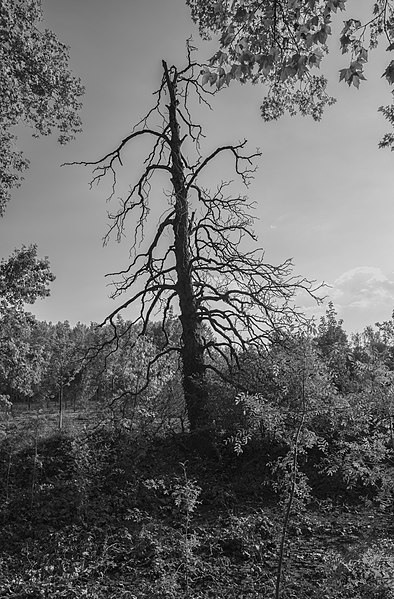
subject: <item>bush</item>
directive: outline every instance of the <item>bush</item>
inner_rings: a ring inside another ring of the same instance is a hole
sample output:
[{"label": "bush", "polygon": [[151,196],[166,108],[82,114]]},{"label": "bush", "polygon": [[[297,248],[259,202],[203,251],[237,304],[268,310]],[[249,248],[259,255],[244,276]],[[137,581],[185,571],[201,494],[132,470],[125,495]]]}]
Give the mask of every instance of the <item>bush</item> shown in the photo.
[{"label": "bush", "polygon": [[322,590],[324,599],[394,599],[394,542],[388,539],[384,539],[366,549],[359,555],[346,558],[338,552],[331,551],[326,554],[325,563],[323,570],[325,580],[322,586]]}]

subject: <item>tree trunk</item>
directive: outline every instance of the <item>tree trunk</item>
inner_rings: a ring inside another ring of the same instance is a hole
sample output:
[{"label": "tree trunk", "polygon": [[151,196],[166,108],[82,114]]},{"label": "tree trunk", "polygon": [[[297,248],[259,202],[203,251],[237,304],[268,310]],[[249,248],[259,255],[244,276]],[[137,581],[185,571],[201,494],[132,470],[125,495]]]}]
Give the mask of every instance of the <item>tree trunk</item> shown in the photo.
[{"label": "tree trunk", "polygon": [[63,385],[61,385],[59,392],[59,430],[62,430],[63,426]]},{"label": "tree trunk", "polygon": [[176,287],[180,308],[180,319],[182,326],[182,343],[181,354],[183,365],[183,387],[187,412],[191,430],[202,429],[210,424],[208,412],[208,396],[205,378],[205,371],[203,355],[204,350],[201,335],[201,330],[192,280],[192,266],[189,245],[189,206],[184,167],[181,152],[180,128],[177,118],[177,72],[171,77],[164,60],[163,65],[170,101],[168,107],[169,113],[172,181],[175,201],[175,215],[173,227],[177,278]]}]

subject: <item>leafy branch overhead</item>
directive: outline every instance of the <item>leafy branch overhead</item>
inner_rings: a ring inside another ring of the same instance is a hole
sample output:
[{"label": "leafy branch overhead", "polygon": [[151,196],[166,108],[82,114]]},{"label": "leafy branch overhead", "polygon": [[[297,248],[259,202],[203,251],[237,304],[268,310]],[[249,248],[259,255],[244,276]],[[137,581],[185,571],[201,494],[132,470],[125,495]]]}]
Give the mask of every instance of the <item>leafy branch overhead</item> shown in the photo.
[{"label": "leafy branch overhead", "polygon": [[[213,34],[218,36],[219,49],[212,57],[202,74],[202,83],[219,89],[234,80],[241,82],[262,83],[267,90],[262,101],[261,110],[263,119],[267,121],[280,118],[284,113],[310,115],[316,120],[320,119],[326,106],[336,101],[327,93],[327,78],[313,73],[329,50],[328,42],[332,32],[332,20],[347,8],[346,0],[220,0],[213,2],[206,0],[186,0],[194,21],[199,25],[200,33],[207,38]],[[370,19],[363,23],[360,19],[350,18],[345,21],[338,41],[342,54],[351,55],[348,66],[340,70],[339,78],[350,86],[359,87],[361,81],[366,80],[364,69],[368,59],[369,51],[375,49],[382,39],[388,51],[394,50],[394,5],[392,0],[375,0],[370,3]],[[391,86],[394,82],[394,61],[390,61],[383,75]],[[379,108],[392,125],[394,123],[392,106]],[[393,147],[394,137],[387,135],[380,145]]]},{"label": "leafy branch overhead", "polygon": [[68,64],[69,59],[67,46],[60,42],[52,31],[38,28],[43,18],[40,0],[3,0],[0,4],[0,61],[1,65],[0,84],[0,215],[2,215],[9,200],[12,189],[20,184],[21,174],[30,163],[16,147],[17,136],[14,129],[19,125],[26,125],[33,129],[33,136],[52,134],[52,130],[59,130],[59,143],[65,143],[72,139],[81,129],[81,122],[78,112],[81,107],[80,97],[85,93],[80,81],[71,74]]},{"label": "leafy branch overhead", "polygon": [[[92,185],[109,175],[111,182],[110,200],[117,192],[128,145],[147,137],[152,141],[140,174],[121,200],[119,210],[110,216],[110,229],[105,240],[115,233],[119,241],[125,234],[129,225],[133,233],[130,264],[125,268],[110,274],[115,277],[113,298],[127,294],[127,298],[107,318],[103,324],[110,322],[116,331],[115,317],[123,309],[130,309],[135,316],[130,326],[139,326],[140,335],[144,335],[153,316],[160,313],[166,341],[162,352],[155,360],[173,351],[178,352],[182,359],[184,391],[192,428],[202,424],[206,393],[205,374],[208,369],[215,370],[214,357],[221,356],[228,364],[236,358],[238,350],[261,345],[304,318],[293,305],[294,295],[302,290],[313,295],[311,283],[301,277],[294,276],[290,259],[277,266],[266,263],[263,250],[256,246],[256,238],[252,230],[251,204],[245,196],[231,195],[231,183],[221,179],[213,191],[204,186],[204,175],[217,159],[230,159],[236,174],[244,185],[248,186],[255,170],[255,159],[261,155],[259,151],[247,153],[245,141],[220,146],[205,156],[202,151],[203,130],[193,119],[190,111],[195,102],[208,104],[209,93],[203,87],[198,76],[203,66],[192,61],[190,46],[188,65],[180,70],[163,62],[163,74],[160,86],[156,93],[156,103],[148,113],[116,147],[97,161],[76,163],[94,167]],[[178,314],[182,326],[181,337],[178,342],[170,342],[166,334],[167,321],[173,310]],[[157,187],[163,188],[163,174],[167,179],[170,187],[167,191],[157,192]]]}]

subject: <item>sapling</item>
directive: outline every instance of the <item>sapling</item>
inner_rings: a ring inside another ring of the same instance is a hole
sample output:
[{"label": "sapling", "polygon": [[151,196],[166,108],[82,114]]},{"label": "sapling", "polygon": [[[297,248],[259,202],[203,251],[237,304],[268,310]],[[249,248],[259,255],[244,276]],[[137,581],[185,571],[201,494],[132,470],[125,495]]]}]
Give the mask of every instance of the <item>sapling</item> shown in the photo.
[{"label": "sapling", "polygon": [[183,477],[181,481],[176,485],[172,494],[175,505],[178,509],[182,518],[183,530],[183,540],[181,544],[182,555],[184,559],[185,579],[185,587],[186,597],[189,597],[190,587],[190,575],[191,563],[193,556],[193,549],[197,546],[198,542],[194,533],[190,533],[190,525],[193,514],[200,502],[198,499],[201,493],[201,489],[194,480],[189,479],[187,473],[186,464],[182,462]]}]

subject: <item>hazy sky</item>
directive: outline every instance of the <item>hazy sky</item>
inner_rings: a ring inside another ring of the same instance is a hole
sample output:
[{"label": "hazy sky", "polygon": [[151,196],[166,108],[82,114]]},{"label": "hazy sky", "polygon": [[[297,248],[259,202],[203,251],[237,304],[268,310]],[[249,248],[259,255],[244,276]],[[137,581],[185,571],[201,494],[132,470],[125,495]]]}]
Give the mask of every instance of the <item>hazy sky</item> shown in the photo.
[{"label": "hazy sky", "polygon": [[[337,82],[339,68],[346,66],[346,60],[336,49],[322,71],[331,79],[330,91],[339,101],[329,109],[320,124],[303,117],[287,118],[266,125],[259,117],[259,100],[263,91],[257,87],[232,85],[215,97],[212,112],[202,111],[197,117],[207,127],[207,148],[247,138],[251,149],[259,147],[263,153],[255,180],[248,193],[257,204],[255,229],[271,263],[277,263],[289,257],[294,258],[295,272],[332,285],[326,292],[333,300],[348,330],[359,330],[368,324],[389,319],[394,308],[394,155],[376,147],[388,127],[376,107],[390,102],[390,89],[381,75],[389,58],[388,53],[373,54],[367,72],[368,81],[357,91]],[[127,265],[128,244],[113,242],[103,249],[101,240],[107,229],[105,187],[89,191],[89,170],[59,166],[63,162],[75,160],[94,160],[111,149],[146,112],[161,78],[160,65],[163,58],[182,67],[185,61],[185,41],[192,33],[202,60],[211,56],[210,46],[199,38],[183,0],[42,0],[47,26],[71,47],[71,66],[86,86],[83,115],[84,131],[72,144],[61,148],[54,139],[33,140],[28,131],[19,141],[32,163],[23,186],[15,192],[5,216],[0,222],[0,255],[5,257],[22,244],[37,243],[40,255],[48,255],[56,278],[50,299],[36,303],[32,311],[42,320],[101,321],[116,305],[108,296],[104,274]],[[133,164],[127,164],[129,179],[133,183]],[[315,306],[307,305],[308,312],[319,314]],[[138,168],[138,154],[133,157]],[[339,14],[339,25],[345,17]],[[219,176],[232,176],[230,171]]]}]

